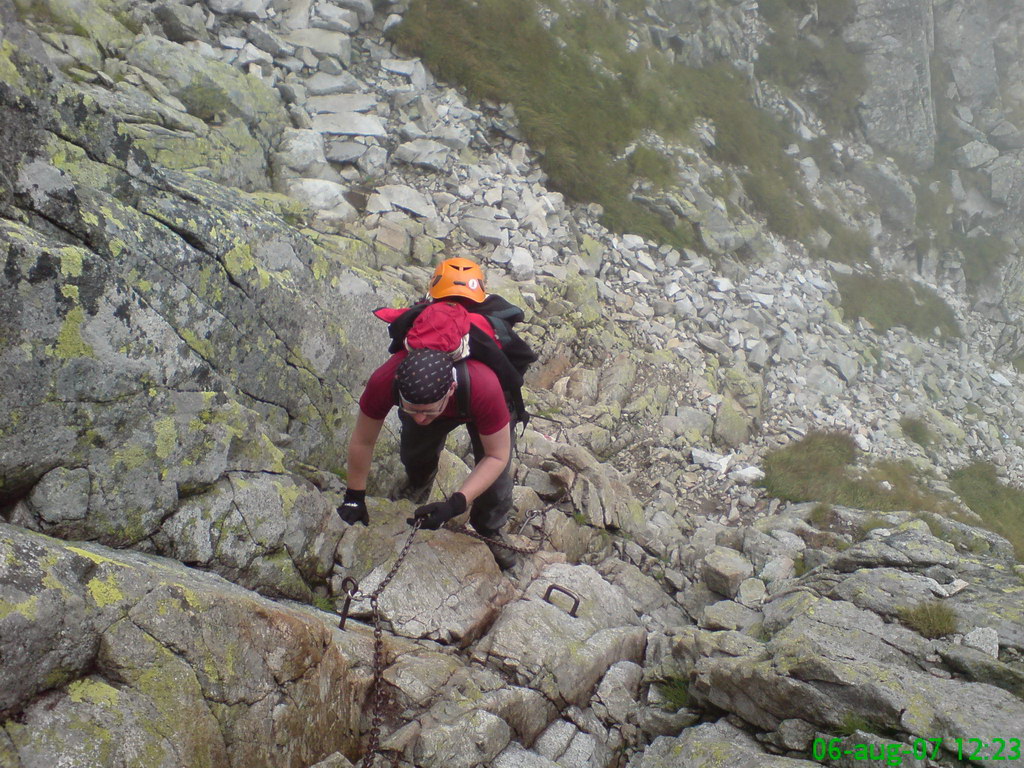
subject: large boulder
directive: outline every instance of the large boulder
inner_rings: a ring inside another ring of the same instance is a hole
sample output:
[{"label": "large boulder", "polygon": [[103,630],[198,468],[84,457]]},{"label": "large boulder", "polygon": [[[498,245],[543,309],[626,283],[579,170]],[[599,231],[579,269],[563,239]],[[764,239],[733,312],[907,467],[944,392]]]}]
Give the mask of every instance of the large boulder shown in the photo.
[{"label": "large boulder", "polygon": [[400,554],[410,545],[392,580],[379,596],[380,615],[396,634],[410,638],[426,638],[446,643],[469,644],[492,624],[501,607],[513,597],[511,584],[501,574],[488,548],[478,540],[447,530],[413,532],[405,521],[412,515],[413,507],[405,502],[389,506],[375,501],[371,527],[356,525],[348,528],[338,549],[339,569],[335,579],[351,577],[358,582],[361,598],[351,604],[350,615],[360,617],[370,616],[369,597],[395,566]]},{"label": "large boulder", "polygon": [[[539,690],[555,701],[582,704],[589,699],[598,681],[612,665],[621,661],[640,662],[647,636],[624,595],[590,567],[551,564],[530,584],[522,598],[505,608],[491,630],[473,649],[473,657],[509,670],[522,683]],[[569,615],[574,601],[560,592],[552,592],[544,599],[552,585],[567,589],[580,599],[575,615]]]},{"label": "large boulder", "polygon": [[155,36],[143,36],[124,54],[127,61],[165,84],[172,94],[183,102],[191,115],[211,123],[221,115],[239,117],[271,146],[285,128],[290,126],[290,120],[278,93],[258,78],[242,73],[225,63],[197,56],[181,45]]},{"label": "large boulder", "polygon": [[311,587],[326,580],[340,529],[328,501],[303,476],[326,488],[324,476],[311,467],[343,466],[345,433],[353,418],[353,393],[384,354],[384,329],[376,346],[362,329],[372,307],[388,302],[389,289],[377,290],[351,267],[365,261],[366,247],[346,237],[313,239],[288,225],[267,203],[187,173],[157,169],[100,102],[51,82],[19,59],[8,59],[12,73],[0,99],[2,112],[19,116],[18,151],[4,155],[7,198],[26,212],[0,222],[0,289],[5,297],[0,316],[0,408],[8,417],[0,435],[0,490],[5,519],[55,535],[151,549],[203,565],[271,593],[309,600]]},{"label": "large boulder", "polygon": [[363,686],[354,684],[348,661],[336,641],[342,636],[317,617],[261,598],[214,576],[164,559],[82,543],[66,543],[0,523],[0,692],[0,717],[4,718],[0,750],[4,765],[32,768],[60,765],[101,766],[131,763],[144,753],[149,766],[220,765],[240,768],[256,764],[305,767],[339,750],[353,755],[357,742],[351,726]]}]

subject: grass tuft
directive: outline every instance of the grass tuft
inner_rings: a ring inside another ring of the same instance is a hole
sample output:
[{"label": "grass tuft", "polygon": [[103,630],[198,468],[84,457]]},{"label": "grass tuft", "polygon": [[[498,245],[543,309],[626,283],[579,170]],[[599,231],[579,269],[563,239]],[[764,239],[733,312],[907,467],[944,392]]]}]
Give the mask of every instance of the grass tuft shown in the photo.
[{"label": "grass tuft", "polygon": [[322,611],[334,613],[337,609],[334,599],[330,597],[321,595],[318,595],[313,597],[313,606]]},{"label": "grass tuft", "polygon": [[876,332],[883,333],[894,326],[901,326],[920,337],[945,337],[960,338],[962,334],[951,308],[933,290],[922,285],[891,278],[885,279],[873,275],[857,273],[850,275],[833,274],[841,294],[841,306],[848,321],[861,316],[873,325]]},{"label": "grass tuft", "polygon": [[872,516],[861,522],[859,526],[860,540],[866,539],[869,533],[873,530],[892,527],[890,523],[880,516],[876,515]]},{"label": "grass tuft", "polygon": [[995,466],[986,462],[976,462],[951,472],[950,483],[952,488],[968,507],[982,518],[985,527],[1007,539],[1013,546],[1018,560],[1024,563],[1024,491],[1000,482]]},{"label": "grass tuft", "polygon": [[677,712],[689,706],[689,679],[682,676],[672,676],[656,684],[657,689],[663,700],[663,707],[668,711]]},{"label": "grass tuft", "polygon": [[927,448],[935,442],[935,435],[923,420],[913,417],[904,417],[899,422],[904,434],[911,440],[921,446]]},{"label": "grass tuft", "polygon": [[957,621],[955,613],[946,603],[938,600],[929,600],[912,607],[904,607],[899,614],[900,620],[906,625],[916,631],[924,637],[931,639],[945,637],[957,632]]},{"label": "grass tuft", "polygon": [[865,717],[861,715],[852,713],[847,713],[837,730],[839,735],[848,737],[853,735],[858,732],[865,733],[871,733],[880,736],[887,737],[895,734],[894,729],[885,726],[873,719]]},{"label": "grass tuft", "polygon": [[812,501],[879,511],[909,510],[914,511],[948,511],[948,504],[923,488],[915,478],[912,466],[906,462],[880,462],[864,471],[856,472],[853,465],[858,453],[854,441],[848,434],[839,432],[811,432],[802,440],[766,455],[764,463],[766,475],[762,484],[772,496],[794,502]]},{"label": "grass tuft", "polygon": [[808,522],[816,528],[821,529],[827,527],[831,520],[833,511],[831,505],[828,504],[818,503],[811,511],[808,517]]}]

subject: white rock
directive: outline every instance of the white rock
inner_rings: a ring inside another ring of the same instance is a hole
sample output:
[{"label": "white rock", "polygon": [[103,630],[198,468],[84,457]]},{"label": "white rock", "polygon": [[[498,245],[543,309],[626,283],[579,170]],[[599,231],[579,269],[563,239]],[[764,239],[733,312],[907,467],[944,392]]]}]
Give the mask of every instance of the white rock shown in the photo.
[{"label": "white rock", "polygon": [[378,117],[355,112],[347,113],[329,113],[316,115],[313,119],[313,129],[328,134],[343,135],[371,136],[381,138],[387,137],[387,129]]},{"label": "white rock", "polygon": [[717,454],[694,446],[691,450],[691,458],[693,462],[707,469],[717,470],[721,474],[725,474],[733,456]]},{"label": "white rock", "polygon": [[753,575],[754,569],[750,561],[742,554],[732,549],[720,546],[716,546],[705,556],[701,574],[704,581],[711,590],[728,598],[735,597],[740,587],[741,583]]},{"label": "white rock", "polygon": [[227,15],[238,15],[247,17],[268,18],[268,6],[272,4],[270,0],[207,0],[208,7],[215,13]]},{"label": "white rock", "polygon": [[758,575],[766,584],[770,584],[775,581],[791,579],[795,573],[795,563],[793,559],[785,555],[781,555],[768,560]]},{"label": "white rock", "polygon": [[336,5],[356,12],[361,23],[366,23],[372,20],[374,16],[374,7],[371,0],[332,0]]},{"label": "white rock", "polygon": [[425,90],[428,81],[428,77],[425,69],[419,60],[390,59],[386,59],[381,62],[382,68],[390,72],[404,76],[409,78],[410,82],[417,91]]},{"label": "white rock", "polygon": [[341,204],[348,204],[344,196],[347,190],[344,186],[335,182],[319,179],[289,179],[286,183],[287,194],[314,209],[332,209]]},{"label": "white rock", "polygon": [[401,144],[395,151],[395,158],[402,162],[440,170],[444,167],[451,153],[450,149],[443,143],[428,138],[421,138]]},{"label": "white rock", "polygon": [[806,157],[799,160],[799,165],[804,177],[806,185],[810,188],[814,188],[817,185],[820,178],[820,171],[815,160],[811,157]]},{"label": "white rock", "polygon": [[959,578],[953,580],[949,585],[943,585],[948,596],[952,596],[964,590],[969,586],[969,582]]},{"label": "white rock", "polygon": [[312,115],[324,113],[349,113],[353,112],[362,113],[377,108],[377,99],[373,94],[353,93],[339,93],[335,94],[312,96],[308,98],[305,104],[307,110]]},{"label": "white rock", "polygon": [[494,759],[493,768],[562,768],[558,764],[534,752],[526,750],[514,741]]},{"label": "white rock", "polygon": [[241,50],[245,46],[247,41],[242,37],[227,35],[223,35],[219,37],[219,42],[222,47],[233,50]]},{"label": "white rock", "polygon": [[510,261],[510,270],[513,277],[517,280],[524,281],[532,279],[535,273],[535,264],[533,256],[526,248],[520,247],[514,247]]},{"label": "white rock", "polygon": [[970,168],[975,168],[999,157],[999,150],[989,144],[979,141],[971,141],[956,150],[954,157],[957,163],[963,167]]},{"label": "white rock", "polygon": [[350,74],[332,75],[322,72],[318,72],[305,81],[306,89],[311,96],[326,95],[345,93],[354,93],[359,90],[359,82]]},{"label": "white rock", "polygon": [[731,471],[728,476],[735,481],[746,485],[750,485],[764,478],[766,474],[758,467],[749,466]]},{"label": "white rock", "polygon": [[747,578],[740,584],[736,599],[740,604],[750,608],[754,608],[760,605],[763,601],[766,594],[766,587],[764,582],[758,578]]},{"label": "white rock", "polygon": [[963,644],[967,646],[981,651],[994,658],[998,658],[999,650],[999,636],[997,630],[987,627],[979,627],[967,633],[963,639]]},{"label": "white rock", "polygon": [[333,56],[342,61],[346,66],[351,63],[351,39],[347,34],[336,31],[317,28],[309,28],[292,31],[286,35],[286,40],[294,45],[307,48],[320,56]]},{"label": "white rock", "polygon": [[316,17],[312,20],[312,24],[317,27],[347,33],[352,33],[357,31],[360,25],[359,15],[353,10],[337,7],[323,3],[318,3],[316,10]]},{"label": "white rock", "polygon": [[434,204],[420,192],[412,187],[405,185],[385,185],[377,188],[377,193],[393,206],[405,210],[418,216],[429,218],[436,218],[438,214]]},{"label": "white rock", "polygon": [[283,132],[283,136],[278,156],[287,166],[300,172],[304,171],[317,164],[326,163],[323,135],[317,131],[305,129],[287,129]]},{"label": "white rock", "polygon": [[462,218],[460,223],[466,234],[479,242],[487,244],[500,245],[505,244],[506,238],[504,231],[496,222],[474,217],[468,216]]},{"label": "white rock", "polygon": [[354,141],[346,141],[336,140],[328,143],[325,154],[328,161],[342,164],[356,162],[367,150],[367,145]]}]

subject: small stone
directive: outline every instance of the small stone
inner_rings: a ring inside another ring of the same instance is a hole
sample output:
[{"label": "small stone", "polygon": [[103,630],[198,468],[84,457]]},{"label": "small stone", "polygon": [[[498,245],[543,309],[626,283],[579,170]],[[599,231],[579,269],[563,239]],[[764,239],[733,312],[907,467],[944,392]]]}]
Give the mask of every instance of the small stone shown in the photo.
[{"label": "small stone", "polygon": [[766,588],[765,584],[761,579],[755,578],[748,578],[741,583],[736,598],[739,603],[747,607],[753,608],[760,605],[766,594]]},{"label": "small stone", "polygon": [[704,559],[704,565],[702,571],[702,577],[709,588],[721,595],[731,598],[736,595],[742,582],[753,574],[753,567],[749,560],[740,553],[735,550],[720,546],[716,546]]},{"label": "small stone", "polygon": [[981,651],[994,658],[998,658],[999,652],[999,637],[998,633],[995,629],[987,627],[979,627],[967,633],[963,639],[963,644]]}]

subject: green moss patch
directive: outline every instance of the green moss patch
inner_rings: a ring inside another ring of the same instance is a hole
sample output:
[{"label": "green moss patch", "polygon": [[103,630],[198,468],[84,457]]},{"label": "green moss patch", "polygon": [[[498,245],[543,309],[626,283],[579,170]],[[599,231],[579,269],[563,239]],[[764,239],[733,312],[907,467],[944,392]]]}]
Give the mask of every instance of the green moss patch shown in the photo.
[{"label": "green moss patch", "polygon": [[927,448],[935,442],[935,435],[925,422],[920,419],[912,417],[905,417],[900,420],[900,426],[904,434],[911,440],[921,446]]}]

